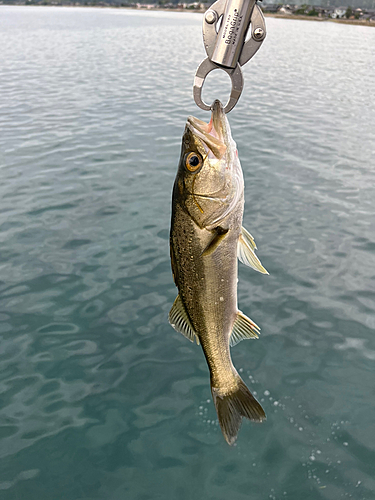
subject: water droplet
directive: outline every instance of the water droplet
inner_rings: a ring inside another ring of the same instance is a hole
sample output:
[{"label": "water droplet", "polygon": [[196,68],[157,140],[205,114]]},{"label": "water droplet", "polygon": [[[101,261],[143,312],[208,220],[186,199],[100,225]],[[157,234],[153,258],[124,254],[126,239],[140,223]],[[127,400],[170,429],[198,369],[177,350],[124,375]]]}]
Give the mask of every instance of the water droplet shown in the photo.
[{"label": "water droplet", "polygon": [[270,393],[267,389],[265,392],[264,390],[264,395],[267,396],[271,395],[270,394]]}]

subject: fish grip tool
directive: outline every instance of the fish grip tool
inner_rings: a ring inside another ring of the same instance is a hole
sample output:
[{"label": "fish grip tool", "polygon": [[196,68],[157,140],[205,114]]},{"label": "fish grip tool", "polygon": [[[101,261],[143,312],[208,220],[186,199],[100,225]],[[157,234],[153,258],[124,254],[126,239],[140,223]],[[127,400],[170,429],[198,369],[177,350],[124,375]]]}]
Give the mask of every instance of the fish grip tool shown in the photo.
[{"label": "fish grip tool", "polygon": [[[243,89],[244,81],[241,67],[251,59],[259,49],[266,36],[265,20],[262,12],[255,0],[218,0],[204,13],[203,24],[203,36],[204,46],[208,57],[201,62],[197,69],[194,80],[193,93],[195,103],[203,110],[211,111],[211,106],[205,103],[202,98],[202,90],[204,82],[209,73],[216,69],[222,69],[230,76],[232,86],[230,97],[224,108],[225,113],[231,111],[238,101]],[[249,31],[250,37],[246,40]]]}]

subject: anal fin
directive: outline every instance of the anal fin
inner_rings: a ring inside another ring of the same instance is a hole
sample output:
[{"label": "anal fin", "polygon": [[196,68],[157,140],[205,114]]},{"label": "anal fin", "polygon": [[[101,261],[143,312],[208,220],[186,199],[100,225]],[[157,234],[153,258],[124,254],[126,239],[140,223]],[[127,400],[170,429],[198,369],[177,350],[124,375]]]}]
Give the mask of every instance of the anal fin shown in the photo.
[{"label": "anal fin", "polygon": [[230,346],[232,347],[241,341],[241,340],[258,338],[260,331],[260,327],[249,318],[240,311],[238,311],[233,327],[232,332],[230,338]]},{"label": "anal fin", "polygon": [[196,341],[199,346],[199,339],[197,334],[193,328],[191,324],[188,316],[186,312],[185,308],[179,295],[178,295],[174,302],[169,314],[168,318],[171,325],[175,330],[181,333],[192,342]]},{"label": "anal fin", "polygon": [[237,251],[238,257],[241,262],[246,265],[263,274],[269,274],[265,268],[262,265],[255,253],[255,249],[257,249],[254,239],[250,233],[243,227],[241,233],[239,237]]}]

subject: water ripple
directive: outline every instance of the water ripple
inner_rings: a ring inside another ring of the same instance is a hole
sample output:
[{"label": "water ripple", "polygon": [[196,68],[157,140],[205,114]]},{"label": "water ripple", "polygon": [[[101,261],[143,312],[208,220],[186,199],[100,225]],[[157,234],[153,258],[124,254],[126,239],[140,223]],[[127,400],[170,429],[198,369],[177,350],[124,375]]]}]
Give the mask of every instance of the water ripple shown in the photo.
[{"label": "water ripple", "polygon": [[[255,235],[259,256],[271,275],[264,277],[240,265],[238,291],[240,308],[262,326],[261,340],[233,348],[234,363],[266,410],[268,419],[261,427],[244,421],[236,448],[228,448],[222,438],[211,399],[208,370],[201,351],[167,325],[168,311],[176,295],[169,263],[170,200],[186,115],[193,113],[206,121],[208,115],[195,107],[191,95],[192,77],[204,53],[201,37],[201,16],[192,13],[146,12],[118,9],[31,7],[0,5],[0,166],[1,170],[0,243],[0,488],[3,500],[52,498],[77,499],[215,498],[248,499],[357,498],[370,499],[374,490],[373,389],[375,311],[374,306],[374,93],[373,52],[375,32],[372,28],[267,18],[268,36],[260,52],[244,69],[246,86],[238,105],[229,116],[245,175],[245,226]],[[210,96],[226,95],[225,76],[211,78],[204,90]]]}]

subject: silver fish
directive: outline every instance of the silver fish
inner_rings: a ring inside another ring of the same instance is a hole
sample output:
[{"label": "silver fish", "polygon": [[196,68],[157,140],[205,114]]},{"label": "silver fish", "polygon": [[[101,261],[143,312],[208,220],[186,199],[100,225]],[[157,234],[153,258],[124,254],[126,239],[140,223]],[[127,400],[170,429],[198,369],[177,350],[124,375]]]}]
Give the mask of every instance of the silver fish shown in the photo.
[{"label": "silver fish", "polygon": [[210,372],[211,390],[219,421],[225,439],[230,445],[235,442],[243,417],[260,422],[266,418],[264,410],[248,389],[233,365],[229,348],[245,338],[258,338],[259,327],[237,308],[237,257],[244,263],[264,274],[268,274],[254,253],[256,247],[253,237],[242,226],[244,199],[244,185],[242,171],[235,143],[231,136],[230,127],[221,103],[217,100],[213,103],[211,120],[209,124],[190,116],[187,121],[182,141],[181,155],[173,191],[170,240],[172,272],[179,293],[169,314],[169,320],[172,326],[192,341],[201,344]]}]

